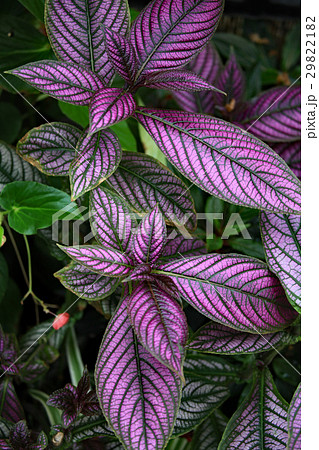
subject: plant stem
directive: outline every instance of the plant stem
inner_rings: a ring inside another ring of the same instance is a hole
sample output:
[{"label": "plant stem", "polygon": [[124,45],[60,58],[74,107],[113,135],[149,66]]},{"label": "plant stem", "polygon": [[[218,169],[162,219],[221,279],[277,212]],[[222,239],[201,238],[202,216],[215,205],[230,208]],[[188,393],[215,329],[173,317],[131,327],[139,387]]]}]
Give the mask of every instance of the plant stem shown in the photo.
[{"label": "plant stem", "polygon": [[5,219],[4,219],[3,223],[4,223],[6,230],[9,236],[13,247],[17,257],[23,276],[28,287],[29,287],[29,283],[28,279],[22,260],[21,256],[14,237],[12,232]]}]

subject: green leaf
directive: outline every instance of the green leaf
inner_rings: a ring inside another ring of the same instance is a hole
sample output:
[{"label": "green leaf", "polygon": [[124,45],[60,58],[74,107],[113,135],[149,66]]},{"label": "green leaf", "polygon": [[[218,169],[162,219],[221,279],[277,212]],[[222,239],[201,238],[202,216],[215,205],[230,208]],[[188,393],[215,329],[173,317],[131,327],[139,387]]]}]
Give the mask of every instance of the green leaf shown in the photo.
[{"label": "green leaf", "polygon": [[76,420],[72,429],[72,441],[77,442],[96,437],[103,437],[103,436],[116,439],[113,432],[109,427],[103,415],[99,416],[95,415],[93,416],[85,417],[83,416]]},{"label": "green leaf", "polygon": [[19,0],[20,3],[27,9],[37,18],[43,22],[44,22],[44,7],[45,1],[43,0]]},{"label": "green leaf", "polygon": [[[0,321],[3,329],[5,333],[17,333],[17,328],[19,321],[23,308],[21,304],[21,299],[22,295],[16,283],[9,277],[7,288],[4,296],[2,302],[0,300]],[[0,291],[2,286],[2,279],[3,269],[0,262]],[[0,261],[2,256],[0,253]]]},{"label": "green leaf", "polygon": [[7,289],[9,276],[8,275],[8,269],[6,261],[2,253],[0,253],[0,304],[5,294]]},{"label": "green leaf", "polygon": [[250,239],[238,238],[240,237],[236,238],[232,238],[228,240],[228,242],[231,248],[235,250],[250,256],[260,259],[265,260],[265,258],[264,249],[261,241],[259,241]]},{"label": "green leaf", "polygon": [[232,47],[235,53],[237,61],[239,65],[245,68],[250,68],[256,63],[260,56],[257,49],[256,45],[244,38],[230,33],[216,33],[214,36],[214,44],[219,53],[226,59],[229,59],[230,52]]},{"label": "green leaf", "polygon": [[8,217],[9,226],[19,233],[28,235],[36,233],[37,229],[45,228],[49,226],[56,220],[69,219],[78,219],[81,217],[76,204],[72,202],[69,195],[53,187],[30,181],[16,181],[5,186],[0,195],[0,206],[9,212]]},{"label": "green leaf", "polygon": [[11,144],[17,139],[22,123],[22,117],[18,109],[13,104],[6,102],[0,102],[0,135],[2,139]]},{"label": "green leaf", "polygon": [[86,128],[89,124],[89,116],[88,107],[86,106],[74,105],[60,101],[58,101],[58,104],[60,109],[63,113],[67,117],[84,128]]},{"label": "green leaf", "polygon": [[77,387],[79,381],[83,374],[84,367],[79,347],[77,341],[76,333],[73,325],[68,331],[66,338],[66,353],[68,365],[69,370],[72,384]]},{"label": "green leaf", "polygon": [[61,413],[58,409],[51,406],[47,405],[47,401],[49,397],[46,393],[39,390],[33,389],[29,389],[28,392],[32,398],[40,402],[45,410],[50,424],[51,426],[54,425],[61,424]]},{"label": "green leaf", "polygon": [[300,23],[296,23],[287,35],[285,41],[282,54],[282,66],[283,70],[289,71],[300,61],[301,53],[300,38],[301,40],[301,28]]},{"label": "green leaf", "polygon": [[137,151],[137,147],[136,140],[126,121],[122,121],[122,122],[116,124],[108,128],[111,130],[118,136],[122,149],[130,151]]},{"label": "green leaf", "polygon": [[191,442],[190,450],[217,450],[219,442],[222,436],[224,430],[227,424],[228,419],[218,410],[216,410],[198,427],[196,429]]}]

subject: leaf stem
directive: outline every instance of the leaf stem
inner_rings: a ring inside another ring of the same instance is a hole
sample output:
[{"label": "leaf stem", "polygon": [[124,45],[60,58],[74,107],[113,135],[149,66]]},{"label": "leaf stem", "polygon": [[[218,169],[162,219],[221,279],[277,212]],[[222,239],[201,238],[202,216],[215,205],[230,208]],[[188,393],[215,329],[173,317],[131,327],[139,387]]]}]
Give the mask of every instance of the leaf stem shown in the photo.
[{"label": "leaf stem", "polygon": [[29,283],[28,279],[22,260],[19,250],[12,232],[10,228],[5,219],[4,220],[3,222],[10,239],[20,266],[24,279],[28,287],[29,287]]}]

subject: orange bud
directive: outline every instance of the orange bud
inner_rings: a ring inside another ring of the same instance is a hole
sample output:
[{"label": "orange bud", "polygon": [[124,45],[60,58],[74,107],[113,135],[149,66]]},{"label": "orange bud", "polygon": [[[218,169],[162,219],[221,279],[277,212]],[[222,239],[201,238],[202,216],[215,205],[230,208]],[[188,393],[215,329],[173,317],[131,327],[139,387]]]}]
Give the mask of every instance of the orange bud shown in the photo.
[{"label": "orange bud", "polygon": [[53,328],[56,330],[60,329],[62,327],[68,322],[70,317],[69,313],[65,312],[66,313],[59,314],[55,319],[53,323]]}]

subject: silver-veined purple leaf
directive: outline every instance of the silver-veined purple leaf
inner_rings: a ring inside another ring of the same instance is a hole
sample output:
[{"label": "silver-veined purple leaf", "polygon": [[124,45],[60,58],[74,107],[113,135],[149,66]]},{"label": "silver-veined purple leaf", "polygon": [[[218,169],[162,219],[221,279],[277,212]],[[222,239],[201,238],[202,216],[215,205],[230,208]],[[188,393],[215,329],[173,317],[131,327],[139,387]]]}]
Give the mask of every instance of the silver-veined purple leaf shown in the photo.
[{"label": "silver-veined purple leaf", "polygon": [[123,444],[125,449],[146,449],[159,450],[164,448],[172,430],[180,401],[181,382],[179,377],[158,361],[138,342],[130,323],[127,313],[127,301],[125,298],[109,323],[102,341],[97,360],[95,374],[97,394],[103,412],[113,430]]},{"label": "silver-veined purple leaf", "polygon": [[90,199],[90,218],[92,231],[96,233],[96,239],[104,246],[113,248],[121,252],[129,252],[131,244],[132,231],[136,224],[135,223],[134,218],[125,202],[116,194],[109,190],[99,187],[92,192]]},{"label": "silver-veined purple leaf", "polygon": [[68,176],[70,163],[74,159],[76,146],[82,132],[77,128],[71,125],[65,123],[53,122],[54,123],[44,124],[38,127],[32,129],[17,143],[17,151],[20,156],[45,174],[55,176]]},{"label": "silver-veined purple leaf", "polygon": [[42,182],[44,177],[33,167],[26,161],[20,158],[16,153],[13,147],[5,143],[0,141],[0,191],[9,183],[16,181],[24,181],[22,180]]},{"label": "silver-veined purple leaf", "polygon": [[102,130],[92,135],[88,135],[83,133],[77,145],[74,159],[71,164],[69,169],[72,200],[76,199],[85,193],[95,188],[109,177],[116,169],[121,160],[122,152],[121,146],[118,138],[111,130]]},{"label": "silver-veined purple leaf", "polygon": [[215,83],[217,88],[222,91],[226,92],[227,96],[222,95],[217,93],[214,95],[216,104],[220,106],[226,106],[227,110],[231,108],[229,112],[242,100],[245,90],[245,77],[243,72],[236,59],[235,53],[231,52],[229,59],[226,64],[224,68],[219,75]]},{"label": "silver-veined purple leaf", "polygon": [[40,91],[62,101],[73,104],[80,105],[88,105],[95,92],[104,88],[104,82],[94,73],[82,67],[77,66],[62,62],[50,60],[41,61],[30,63],[12,70],[10,72]]},{"label": "silver-veined purple leaf", "polygon": [[184,355],[184,348],[186,344],[188,333],[187,322],[186,317],[179,304],[166,292],[154,283],[145,282],[139,284],[128,298],[128,314],[133,327],[139,341],[155,358],[182,377],[183,377],[182,366]]},{"label": "silver-veined purple leaf", "polygon": [[294,142],[289,142],[275,143],[271,144],[271,148],[279,154],[286,162],[296,176],[300,179],[301,177],[301,141],[299,140]]},{"label": "silver-veined purple leaf", "polygon": [[91,101],[89,110],[90,120],[90,124],[89,133],[92,134],[102,129],[115,124],[129,117],[134,113],[136,106],[132,93],[126,92],[119,88],[106,88],[96,92]]},{"label": "silver-veined purple leaf", "polygon": [[153,72],[180,68],[187,64],[203,47],[209,40],[215,31],[223,9],[223,0],[153,0],[142,11],[132,25],[131,34],[131,40],[134,46],[138,60],[138,70],[136,78]]},{"label": "silver-veined purple leaf", "polygon": [[249,448],[257,448],[261,450],[271,449],[282,450],[286,449],[288,437],[287,428],[287,414],[288,406],[285,401],[280,395],[274,383],[269,370],[266,368],[256,374],[251,391],[247,398],[241,404],[228,423],[221,442],[219,446],[219,450],[245,450]]},{"label": "silver-veined purple leaf", "polygon": [[[205,79],[205,80],[213,85],[222,66],[222,62],[216,49],[209,43],[189,64],[186,68]],[[188,92],[174,92],[173,94],[179,106],[186,111],[191,112],[203,112],[209,114],[213,114],[215,101],[213,92],[196,93]]]},{"label": "silver-veined purple leaf", "polygon": [[156,110],[144,108],[139,108],[134,115],[142,124],[171,163],[175,165],[182,174],[202,189],[217,197],[221,198],[229,202],[245,206],[279,212],[293,213],[300,212],[300,182],[280,157],[265,144],[246,132],[227,122],[209,116],[178,111]]},{"label": "silver-veined purple leaf", "polygon": [[[208,253],[207,252],[206,244],[201,240],[196,237],[185,237],[179,234],[171,238],[169,234],[167,240],[167,241],[164,247],[162,256],[161,257],[161,261],[168,260],[185,257],[186,256],[195,256]],[[175,234],[175,230],[171,233]]]},{"label": "silver-veined purple leaf", "polygon": [[54,274],[59,280],[65,288],[69,290],[81,298],[89,300],[97,300],[102,299],[111,294],[116,288],[118,283],[118,279],[104,276],[93,272],[83,265],[72,262]]},{"label": "silver-veined purple leaf", "polygon": [[300,216],[292,215],[285,215],[261,212],[260,219],[260,223],[261,233],[264,245],[267,262],[270,270],[276,274],[280,280],[286,292],[288,298],[293,307],[299,312],[301,311],[301,220]]},{"label": "silver-veined purple leaf", "polygon": [[107,276],[116,277],[128,274],[133,268],[131,259],[123,253],[112,249],[108,249],[98,246],[91,246],[87,245],[72,247],[63,246],[59,245],[60,248],[71,258],[78,263],[83,265],[94,272]]},{"label": "silver-veined purple leaf", "polygon": [[150,88],[163,89],[174,91],[187,91],[191,92],[200,91],[219,91],[220,95],[224,95],[223,93],[203,78],[189,71],[183,70],[173,70],[169,71],[161,72],[149,75],[142,85]]},{"label": "silver-veined purple leaf", "polygon": [[136,213],[145,214],[158,205],[166,221],[174,226],[175,224],[184,226],[191,231],[196,227],[196,219],[193,200],[189,191],[184,183],[168,169],[154,158],[148,155],[134,152],[123,152],[123,156],[120,165],[114,174],[108,179],[108,183],[118,192],[133,209]]},{"label": "silver-veined purple leaf", "polygon": [[204,355],[192,354],[187,356],[184,365],[184,371],[186,382],[182,392],[181,406],[177,415],[175,426],[173,433],[174,436],[184,434],[192,430],[206,418],[210,415],[212,411],[220,406],[230,395],[230,384],[238,382],[238,373],[236,368],[222,358],[209,355]]},{"label": "silver-veined purple leaf", "polygon": [[219,410],[215,410],[208,418],[197,427],[193,435],[192,440],[190,446],[190,450],[217,450],[220,441],[224,430],[227,424],[228,420]]},{"label": "silver-veined purple leaf", "polygon": [[125,80],[131,83],[134,79],[136,71],[136,60],[135,51],[130,41],[126,36],[119,34],[104,26],[101,27],[103,31],[105,40],[105,45],[109,60],[113,67],[116,72]]},{"label": "silver-veined purple leaf", "polygon": [[280,86],[269,90],[261,94],[254,100],[247,107],[240,115],[236,116],[236,121],[241,123],[242,126],[258,138],[268,142],[293,141],[300,139],[301,131],[301,90],[300,86],[294,86],[290,87]]},{"label": "silver-veined purple leaf", "polygon": [[123,0],[48,0],[46,7],[46,29],[53,49],[58,58],[65,61],[86,67],[87,68],[103,77],[106,83],[110,81],[114,73],[111,63],[105,50],[104,37],[100,25],[103,24],[115,32],[124,34],[128,31],[129,25],[129,14],[127,2]]},{"label": "silver-veined purple leaf", "polygon": [[24,418],[24,413],[21,405],[16,393],[12,380],[7,377],[3,377],[0,383],[0,416],[7,420],[15,423]]},{"label": "silver-veined purple leaf", "polygon": [[287,450],[301,450],[301,385],[299,384],[295,392],[290,404],[288,411],[288,443]]},{"label": "silver-veined purple leaf", "polygon": [[157,206],[147,214],[142,220],[136,230],[133,237],[133,254],[138,264],[154,263],[160,256],[166,242],[166,226],[163,215],[161,213],[158,206]]},{"label": "silver-veined purple leaf", "polygon": [[[113,440],[115,437],[112,431],[109,427],[103,415],[82,416],[78,417],[72,426],[72,442],[79,442],[84,441],[91,438],[96,438],[107,437]],[[88,446],[89,446],[90,441],[88,441]],[[88,449],[89,447],[84,447]]]},{"label": "silver-veined purple leaf", "polygon": [[210,254],[201,256],[187,257],[158,265],[154,273],[167,276],[172,280],[183,298],[200,312],[212,320],[239,330],[247,331],[252,333],[277,331],[288,325],[296,318],[297,314],[289,303],[281,286],[278,279],[271,273],[263,262],[253,258],[229,254],[225,255],[217,254]]},{"label": "silver-veined purple leaf", "polygon": [[246,354],[255,353],[272,350],[272,349],[293,343],[295,343],[297,339],[285,331],[279,331],[275,333],[269,333],[264,335],[248,333],[225,326],[215,322],[211,322],[201,327],[193,336],[187,348],[201,352],[224,354]]}]

